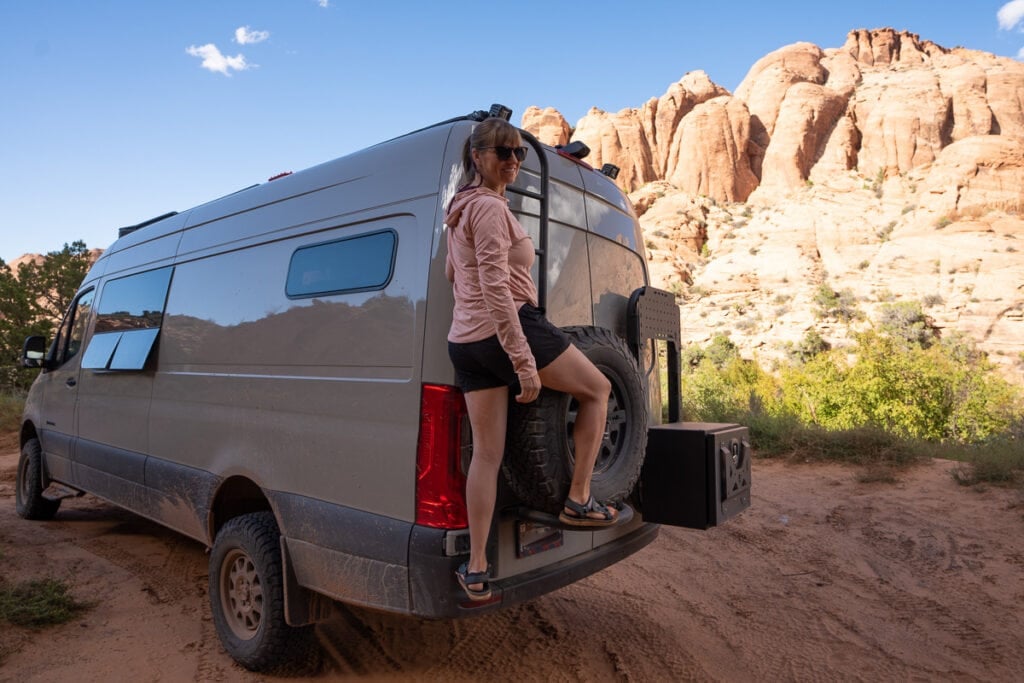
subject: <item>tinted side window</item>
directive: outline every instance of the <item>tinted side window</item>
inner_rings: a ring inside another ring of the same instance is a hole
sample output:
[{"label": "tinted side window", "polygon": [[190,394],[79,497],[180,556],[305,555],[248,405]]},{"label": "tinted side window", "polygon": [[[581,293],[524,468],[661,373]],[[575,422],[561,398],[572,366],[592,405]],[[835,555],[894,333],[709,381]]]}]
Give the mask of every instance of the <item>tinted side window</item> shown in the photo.
[{"label": "tinted side window", "polygon": [[160,327],[172,270],[170,267],[158,270],[150,271],[110,281],[105,286],[97,310],[96,333],[132,329],[147,329]]},{"label": "tinted side window", "polygon": [[325,243],[303,247],[295,251],[290,262],[286,286],[286,295],[292,298],[384,289],[392,277],[398,236],[392,229]]},{"label": "tinted side window", "polygon": [[81,349],[86,327],[92,307],[95,290],[89,290],[79,296],[69,309],[66,317],[62,324],[55,342],[57,345],[55,358],[57,366],[65,363],[75,357]]},{"label": "tinted side window", "polygon": [[109,281],[104,287],[97,308],[97,319],[93,336],[86,351],[82,364],[82,368],[117,370],[139,370],[143,368],[159,332],[173,268],[163,268]]}]

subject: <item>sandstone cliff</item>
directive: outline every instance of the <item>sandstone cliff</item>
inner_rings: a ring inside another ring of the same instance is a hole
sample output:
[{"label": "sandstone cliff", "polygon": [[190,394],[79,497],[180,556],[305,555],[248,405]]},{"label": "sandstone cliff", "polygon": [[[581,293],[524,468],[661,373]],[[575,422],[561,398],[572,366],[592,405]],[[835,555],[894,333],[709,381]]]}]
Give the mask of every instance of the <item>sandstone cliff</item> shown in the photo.
[{"label": "sandstone cliff", "polygon": [[[771,359],[814,329],[834,344],[842,344],[852,331],[871,323],[883,304],[896,300],[921,301],[937,328],[969,334],[1011,376],[1024,380],[1024,125],[1024,64],[975,50],[941,47],[912,33],[879,29],[851,31],[842,47],[824,49],[806,42],[783,47],[757,61],[733,94],[711,82],[703,71],[690,72],[661,97],[611,115],[594,108],[572,128],[555,110],[529,109],[521,124],[549,144],[582,139],[592,150],[588,164],[613,163],[622,169],[618,181],[634,202],[646,239],[654,284],[678,292],[687,341],[702,342],[724,331],[748,354]],[[852,324],[820,318],[812,299],[822,285],[851,292],[864,319]]]}]

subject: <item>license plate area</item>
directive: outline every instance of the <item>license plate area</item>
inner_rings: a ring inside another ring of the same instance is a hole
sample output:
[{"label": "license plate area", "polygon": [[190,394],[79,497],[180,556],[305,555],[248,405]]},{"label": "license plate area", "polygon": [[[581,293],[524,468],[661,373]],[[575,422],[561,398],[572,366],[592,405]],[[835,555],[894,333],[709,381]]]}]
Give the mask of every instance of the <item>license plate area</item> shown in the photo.
[{"label": "license plate area", "polygon": [[517,521],[516,526],[516,556],[520,558],[529,557],[539,553],[561,547],[564,545],[563,531],[537,522],[529,521]]}]

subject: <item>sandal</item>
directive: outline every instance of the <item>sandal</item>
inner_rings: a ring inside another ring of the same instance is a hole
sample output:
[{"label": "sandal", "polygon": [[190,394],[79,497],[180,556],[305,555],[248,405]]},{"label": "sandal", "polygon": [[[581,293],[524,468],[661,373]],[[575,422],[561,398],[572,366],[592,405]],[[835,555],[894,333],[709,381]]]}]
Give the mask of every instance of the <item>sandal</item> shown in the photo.
[{"label": "sandal", "polygon": [[[456,579],[471,601],[480,601],[489,599],[491,596],[491,591],[489,583],[490,576],[488,571],[478,572],[468,572],[468,562],[462,564],[456,571]],[[484,588],[474,589],[469,586],[474,584],[482,584]]]},{"label": "sandal", "polygon": [[[567,497],[564,504],[564,508],[559,517],[560,521],[570,526],[583,527],[605,527],[615,524],[618,520],[618,515],[614,514],[607,505],[597,502],[591,494],[586,504],[581,504]],[[591,517],[589,513],[599,513],[604,518]]]}]

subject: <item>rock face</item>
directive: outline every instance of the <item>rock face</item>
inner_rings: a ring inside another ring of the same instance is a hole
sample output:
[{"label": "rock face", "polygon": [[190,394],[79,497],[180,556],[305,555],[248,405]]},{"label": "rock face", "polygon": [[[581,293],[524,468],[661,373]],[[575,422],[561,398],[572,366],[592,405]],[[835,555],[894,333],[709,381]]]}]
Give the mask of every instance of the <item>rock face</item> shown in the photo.
[{"label": "rock face", "polygon": [[622,169],[617,182],[630,194],[644,229],[653,282],[676,293],[682,303],[685,337],[698,343],[724,331],[749,355],[778,356],[812,330],[838,345],[856,331],[851,325],[818,317],[813,300],[819,286],[851,290],[867,324],[892,300],[919,301],[939,329],[969,334],[1011,376],[1024,381],[1024,120],[1024,63],[965,48],[948,49],[908,32],[880,29],[851,31],[841,47],[824,49],[806,42],[782,47],[756,62],[733,95],[711,82],[703,71],[692,72],[640,107],[611,114],[593,108],[572,130],[555,110],[529,110],[522,125],[549,144],[582,139],[593,151],[588,164],[613,163]]},{"label": "rock face", "polygon": [[687,193],[706,194],[722,201],[744,201],[755,188],[764,188],[760,195],[774,196],[796,189],[815,177],[853,168],[867,176],[894,176],[933,163],[943,149],[954,142],[978,135],[1024,136],[1024,63],[962,48],[949,50],[908,32],[882,29],[852,31],[841,48],[824,49],[809,43],[798,43],[778,49],[755,63],[733,95],[711,82],[703,71],[690,72],[661,97],[614,115],[594,108],[572,128],[553,110],[529,109],[522,126],[550,144],[564,144],[569,131],[593,150],[587,161],[596,167],[609,162],[620,167],[619,183],[628,193],[654,180],[668,180]]},{"label": "rock face", "polygon": [[[680,150],[678,141],[681,120],[697,106],[714,98],[729,94],[726,90],[712,83],[703,70],[686,74],[679,82],[670,86],[661,98],[651,98],[639,108],[628,109],[612,114],[593,108],[575,126],[570,139],[584,142],[592,151],[586,161],[597,169],[605,163],[613,163],[620,168],[618,182],[622,187],[632,190],[652,181],[672,176],[679,164]],[[542,111],[532,106],[525,112],[521,126],[549,145],[564,144],[568,140],[560,135],[560,130],[571,130],[562,116],[550,108]]]},{"label": "rock face", "polygon": [[685,161],[677,164],[667,179],[678,188],[691,195],[706,195],[730,201],[744,201],[757,186],[757,179],[750,165],[749,147],[751,143],[751,117],[745,105],[739,100],[730,96],[720,96],[699,105],[681,122],[676,158]]}]

